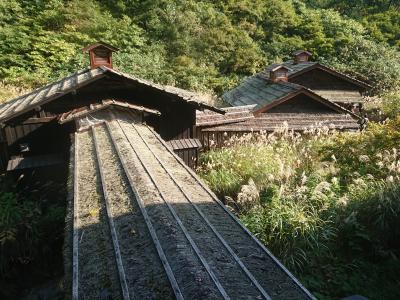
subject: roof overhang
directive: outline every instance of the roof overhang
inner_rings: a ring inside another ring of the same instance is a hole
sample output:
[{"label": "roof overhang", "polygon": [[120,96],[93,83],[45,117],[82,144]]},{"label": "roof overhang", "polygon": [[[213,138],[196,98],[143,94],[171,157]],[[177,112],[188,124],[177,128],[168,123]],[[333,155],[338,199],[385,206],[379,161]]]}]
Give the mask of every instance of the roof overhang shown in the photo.
[{"label": "roof overhang", "polygon": [[[222,110],[211,105],[201,102],[197,94],[177,88],[164,86],[140,79],[103,66],[94,69],[87,69],[79,71],[62,79],[35,90],[29,93],[9,101],[0,106],[0,122],[3,123],[8,121],[34,109],[75,91],[111,74],[113,76],[126,79],[128,81],[137,83],[149,88],[152,88],[178,100],[191,105],[200,110],[208,109],[221,114],[226,113]],[[85,76],[89,77],[78,82],[79,76]],[[68,84],[64,87],[66,81]]]},{"label": "roof overhang", "polygon": [[274,72],[280,69],[284,69],[288,71],[288,72],[293,70],[289,68],[284,65],[279,65],[270,70],[272,72]]},{"label": "roof overhang", "polygon": [[[36,105],[32,106],[28,104],[25,108],[21,109],[14,113],[7,115],[7,111],[12,108],[15,104],[19,105],[19,103],[15,103],[22,97],[27,96],[36,92],[39,93],[43,89],[49,86],[49,85],[33,91],[25,95],[19,97],[14,100],[9,101],[4,103],[4,105],[10,104],[10,107],[5,110],[0,116],[0,120],[2,123],[10,120],[32,110],[38,107],[48,103],[61,97],[77,90],[78,89],[88,85],[106,76],[103,72],[98,73],[98,72],[89,79],[85,80],[85,81],[74,86],[72,86],[64,90],[60,91],[41,101]],[[88,70],[88,72],[96,72],[96,69],[92,70]],[[67,77],[57,82],[65,81]],[[73,74],[76,75],[81,72],[77,72]],[[37,97],[36,95],[32,101]]]},{"label": "roof overhang", "polygon": [[307,56],[312,56],[312,53],[308,51],[304,50],[297,50],[293,52],[292,55],[297,55],[304,54],[302,53],[309,55]]},{"label": "roof overhang", "polygon": [[113,52],[115,52],[119,50],[119,49],[107,43],[100,41],[99,42],[89,45],[82,49],[83,53],[88,53],[89,51],[98,47],[103,47]]},{"label": "roof overhang", "polygon": [[126,102],[117,101],[113,99],[108,100],[103,100],[102,103],[96,104],[92,104],[88,107],[84,107],[68,112],[64,113],[59,116],[58,121],[61,124],[63,124],[85,116],[89,114],[93,113],[97,111],[103,110],[112,106],[116,107],[120,107],[120,108],[133,110],[141,112],[146,113],[157,115],[162,115],[158,110],[151,109],[141,106],[134,105]]},{"label": "roof overhang", "polygon": [[241,122],[255,117],[252,112],[256,105],[257,104],[251,105],[238,106],[230,107],[226,107],[222,108],[226,114],[222,116],[221,115],[211,111],[196,112],[196,127],[203,127],[212,126],[231,123]]},{"label": "roof overhang", "polygon": [[196,93],[187,91],[182,89],[170,86],[163,86],[146,80],[140,79],[104,66],[99,67],[110,74],[145,86],[154,88],[175,98],[177,98],[184,102],[188,103],[196,107],[196,109],[201,110],[207,109],[221,114],[225,114],[225,111],[214,106],[207,104],[203,102],[198,98]]}]

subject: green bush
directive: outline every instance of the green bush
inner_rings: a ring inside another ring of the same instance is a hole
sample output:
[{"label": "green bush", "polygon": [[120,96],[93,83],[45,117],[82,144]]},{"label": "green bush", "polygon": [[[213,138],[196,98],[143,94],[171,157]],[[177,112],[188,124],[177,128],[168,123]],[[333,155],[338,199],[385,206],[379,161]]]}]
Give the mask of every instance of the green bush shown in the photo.
[{"label": "green bush", "polygon": [[38,235],[37,226],[40,216],[40,211],[38,207],[34,202],[28,201],[21,202],[15,194],[8,192],[0,194],[0,238],[1,250],[0,255],[1,259],[0,270],[0,277],[6,276],[15,271],[14,264],[20,263],[24,264],[29,262],[31,258],[35,255],[35,251],[38,243]]},{"label": "green bush", "polygon": [[1,177],[0,182],[1,191],[0,198],[0,299],[15,299],[19,297],[25,288],[35,283],[41,283],[47,279],[62,275],[62,261],[61,250],[63,239],[65,212],[64,190],[60,185],[53,183],[38,185],[36,180],[32,179],[30,189],[23,189],[18,182],[16,186],[13,180]]},{"label": "green bush", "polygon": [[32,88],[57,79],[88,65],[88,59],[80,50],[88,44],[100,40],[113,44],[122,50],[113,57],[116,67],[122,71],[161,83],[177,85],[184,88],[220,94],[233,87],[245,76],[251,75],[263,69],[266,64],[289,59],[293,50],[306,49],[313,52],[313,58],[359,78],[370,80],[374,85],[374,92],[379,93],[398,87],[399,52],[395,47],[398,21],[393,7],[386,12],[380,5],[374,8],[372,17],[367,20],[357,15],[353,19],[343,16],[335,5],[306,5],[307,1],[293,0],[219,1],[159,1],[57,0],[47,1],[25,0],[12,0],[0,2],[0,80],[9,86]]}]

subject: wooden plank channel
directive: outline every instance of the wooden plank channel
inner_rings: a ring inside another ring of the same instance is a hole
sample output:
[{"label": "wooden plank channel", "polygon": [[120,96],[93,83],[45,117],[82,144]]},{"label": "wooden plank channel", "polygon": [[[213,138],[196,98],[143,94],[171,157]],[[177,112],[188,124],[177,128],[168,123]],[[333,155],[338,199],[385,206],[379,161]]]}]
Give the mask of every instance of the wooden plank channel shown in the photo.
[{"label": "wooden plank channel", "polygon": [[148,214],[144,206],[144,203],[135,187],[133,178],[130,173],[125,160],[116,142],[115,138],[112,133],[112,131],[108,122],[105,122],[106,126],[108,132],[115,150],[127,177],[130,187],[135,197],[145,221],[153,242],[155,246],[160,259],[162,263],[169,280],[172,288],[174,292],[176,299],[180,300],[184,299],[171,268],[169,263],[163,250],[154,228],[151,222]]},{"label": "wooden plank channel", "polygon": [[159,188],[156,181],[155,182],[154,176],[143,162],[136,150],[127,136],[121,125],[119,120],[117,118],[116,121],[138,159],[156,188],[159,194],[167,206],[176,221],[199,259],[216,286],[221,295],[225,299],[230,299],[225,290],[214,273],[209,265],[200,252],[200,251],[196,244],[183,224],[181,220],[171,205],[166,199],[165,195]]},{"label": "wooden plank channel", "polygon": [[245,266],[238,256],[235,253],[220,234],[219,234],[215,228],[201,211],[196,204],[192,202],[189,195],[184,191],[170,171],[166,167],[165,165],[150,147],[146,140],[143,137],[141,133],[137,130],[136,126],[132,123],[131,125],[135,130],[146,146],[158,162],[166,172],[175,184],[185,197],[190,204],[194,207],[196,211],[209,227],[226,249],[254,285],[258,289],[265,299],[272,300],[269,294],[265,291],[254,277]]},{"label": "wooden plank channel", "polygon": [[79,147],[78,142],[78,134],[75,132],[74,141],[74,184],[73,210],[73,271],[72,294],[72,300],[79,300],[78,294],[79,282],[79,236],[78,209],[78,176],[79,176],[78,171],[79,167],[78,166],[78,151]]},{"label": "wooden plank channel", "polygon": [[310,299],[317,300],[289,271],[257,238],[241,223],[233,213],[228,210],[225,206],[218,198],[198,177],[189,167],[185,165],[179,157],[171,150],[163,139],[149,126],[145,125],[149,129],[160,142],[164,147],[175,159],[178,163],[184,167],[194,180],[196,180],[206,193],[212,197],[215,201],[239,226],[243,231],[246,234],[255,242],[274,263],[297,285],[306,296]]},{"label": "wooden plank channel", "polygon": [[122,294],[124,300],[130,300],[129,290],[127,285],[125,272],[124,267],[122,261],[118,238],[116,233],[115,226],[112,215],[110,206],[108,192],[106,186],[103,167],[100,158],[100,151],[95,130],[94,127],[91,127],[95,148],[95,154],[98,164],[105,204],[110,230],[111,235],[113,243],[115,256],[116,261],[118,270]]}]

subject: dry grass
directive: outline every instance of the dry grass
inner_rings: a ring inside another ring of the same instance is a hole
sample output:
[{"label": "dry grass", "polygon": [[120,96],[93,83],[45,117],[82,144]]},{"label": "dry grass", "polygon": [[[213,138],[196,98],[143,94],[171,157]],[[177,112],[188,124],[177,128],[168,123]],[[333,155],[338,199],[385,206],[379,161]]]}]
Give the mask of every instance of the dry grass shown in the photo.
[{"label": "dry grass", "polygon": [[11,85],[3,83],[5,82],[0,81],[0,103],[6,102],[21,95],[28,93],[31,90],[25,89],[27,88],[18,87]]},{"label": "dry grass", "polygon": [[[225,141],[225,146],[221,149],[213,149],[201,157],[201,166],[198,171],[218,195],[225,198],[230,206],[235,208],[245,225],[281,259],[288,266],[293,270],[297,270],[302,278],[306,273],[310,281],[307,287],[324,295],[335,295],[339,298],[348,292],[343,286],[349,267],[352,271],[361,266],[375,265],[371,258],[389,262],[392,257],[399,257],[400,226],[399,222],[400,208],[399,196],[400,178],[400,117],[380,124],[370,123],[366,131],[355,133],[338,133],[327,130],[311,130],[308,135],[300,135],[284,130],[270,134],[248,134]],[[327,288],[323,272],[315,276],[313,267],[322,265],[332,271],[334,277]],[[358,260],[354,266],[348,267],[349,258]],[[366,296],[374,294],[373,288],[365,292]],[[351,287],[361,290],[358,282]],[[390,279],[387,284],[394,284]],[[378,276],[374,280],[381,280]]]}]

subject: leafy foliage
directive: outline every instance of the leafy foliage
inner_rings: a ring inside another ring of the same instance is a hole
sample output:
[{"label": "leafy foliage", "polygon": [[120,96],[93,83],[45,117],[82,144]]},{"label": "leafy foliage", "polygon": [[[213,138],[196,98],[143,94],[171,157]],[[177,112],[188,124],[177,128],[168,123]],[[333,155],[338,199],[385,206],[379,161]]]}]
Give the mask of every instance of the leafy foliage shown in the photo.
[{"label": "leafy foliage", "polygon": [[[34,187],[29,194],[15,186],[13,182],[2,177],[0,183],[2,192],[0,194],[0,284],[1,288],[0,299],[15,299],[21,292],[21,287],[47,276],[51,277],[63,271],[53,269],[61,264],[56,264],[62,246],[65,210],[65,206],[63,197],[64,189],[57,185],[50,183]],[[46,270],[52,274],[45,274]]]},{"label": "leafy foliage", "polygon": [[[344,1],[322,1],[278,0],[234,1],[230,0],[218,1],[168,0],[147,1],[127,0],[111,1],[105,0],[71,1],[61,0],[42,1],[26,0],[11,0],[0,3],[0,78],[5,84],[31,88],[59,78],[87,65],[87,59],[81,52],[82,47],[94,41],[103,40],[117,46],[122,50],[115,56],[115,64],[120,70],[161,83],[176,85],[185,88],[220,94],[237,83],[241,78],[261,70],[266,64],[289,58],[292,51],[303,48],[313,52],[315,58],[360,78],[369,80],[376,85],[376,92],[393,87],[391,81],[398,82],[399,56],[395,43],[398,39],[398,12],[396,4],[388,6],[382,2],[370,1],[356,6],[374,14],[367,20]],[[339,12],[346,12],[352,19],[342,16]]]},{"label": "leafy foliage", "polygon": [[393,45],[400,46],[399,42],[400,32],[400,21],[399,16],[400,2],[397,0],[359,0],[350,2],[345,0],[306,0],[304,1],[314,7],[323,8],[333,8],[341,13],[341,14],[346,15],[362,22],[362,23],[373,37],[378,41],[387,42]]}]

